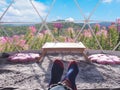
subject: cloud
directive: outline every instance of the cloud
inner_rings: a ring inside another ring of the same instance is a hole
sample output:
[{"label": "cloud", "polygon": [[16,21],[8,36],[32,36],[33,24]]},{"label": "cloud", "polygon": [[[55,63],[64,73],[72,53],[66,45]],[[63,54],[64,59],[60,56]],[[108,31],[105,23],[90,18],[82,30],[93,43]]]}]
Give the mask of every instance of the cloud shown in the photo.
[{"label": "cloud", "polygon": [[114,1],[114,2],[118,2],[119,4],[120,0],[102,0],[103,3],[110,3]]},{"label": "cloud", "polygon": [[[2,19],[2,21],[6,21],[7,23],[7,21],[12,22],[21,22],[19,21],[24,22],[38,22],[38,21],[40,22],[41,20],[39,16],[33,8],[29,0],[15,0],[15,1],[12,5],[8,10],[7,12]],[[48,7],[42,3],[40,2],[34,1],[34,0],[32,1],[35,6],[42,17],[45,17],[47,15],[47,11]],[[0,9],[1,7],[0,12],[0,17],[4,11],[5,11],[9,4],[4,0],[0,0]]]},{"label": "cloud", "polygon": [[0,7],[2,7],[8,5],[5,1],[6,0],[0,0]]},{"label": "cloud", "polygon": [[66,19],[65,20],[65,21],[72,22],[74,22],[74,19],[70,17]]},{"label": "cloud", "polygon": [[103,3],[110,3],[114,0],[102,0]]}]

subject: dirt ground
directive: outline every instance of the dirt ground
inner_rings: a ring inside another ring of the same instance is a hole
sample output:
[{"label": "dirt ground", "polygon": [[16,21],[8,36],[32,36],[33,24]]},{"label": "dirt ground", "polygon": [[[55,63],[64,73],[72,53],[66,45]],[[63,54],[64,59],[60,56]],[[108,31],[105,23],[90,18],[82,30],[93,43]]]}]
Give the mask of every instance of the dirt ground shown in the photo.
[{"label": "dirt ground", "polygon": [[[6,60],[8,59],[4,58],[0,58],[0,89],[3,90],[47,90],[49,81],[50,79],[50,74],[53,61],[57,58],[63,60],[64,65],[65,69],[64,71],[63,78],[66,73],[69,61],[74,60],[76,60],[78,64],[79,68],[79,73],[76,79],[76,82],[78,90],[85,89],[109,88],[120,88],[120,65],[103,65],[95,63],[90,63],[86,62],[82,56],[78,54],[65,54],[63,55],[59,54],[53,55],[55,54],[47,54],[43,61],[40,63],[33,62],[29,63],[12,63]],[[4,88],[9,88],[7,89],[2,89]]]}]

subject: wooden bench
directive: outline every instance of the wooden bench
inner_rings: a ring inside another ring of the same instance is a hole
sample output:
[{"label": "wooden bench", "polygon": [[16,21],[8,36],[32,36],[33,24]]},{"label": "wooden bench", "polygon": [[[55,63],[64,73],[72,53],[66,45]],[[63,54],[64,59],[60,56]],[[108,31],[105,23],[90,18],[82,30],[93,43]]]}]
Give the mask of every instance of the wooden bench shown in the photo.
[{"label": "wooden bench", "polygon": [[39,57],[39,62],[43,60],[42,59],[48,51],[54,52],[58,52],[71,51],[69,52],[77,51],[81,53],[82,55],[83,53],[83,55],[87,61],[88,59],[88,58],[86,54],[84,52],[86,48],[83,44],[84,43],[78,42],[80,43],[75,43],[63,42],[65,43],[59,42],[54,43],[56,42],[52,43],[54,42],[48,42],[44,44],[42,48],[42,52],[40,58]]}]

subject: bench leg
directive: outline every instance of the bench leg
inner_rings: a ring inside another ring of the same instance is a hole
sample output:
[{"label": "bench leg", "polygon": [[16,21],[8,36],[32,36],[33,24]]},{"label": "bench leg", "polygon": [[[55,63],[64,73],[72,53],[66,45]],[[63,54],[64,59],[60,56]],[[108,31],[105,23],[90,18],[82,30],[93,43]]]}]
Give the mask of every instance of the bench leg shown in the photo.
[{"label": "bench leg", "polygon": [[83,52],[82,53],[86,60],[90,62],[90,60],[89,60],[87,55]]},{"label": "bench leg", "polygon": [[46,50],[43,50],[41,55],[39,59],[38,58],[38,62],[41,62],[45,56],[46,52]]}]

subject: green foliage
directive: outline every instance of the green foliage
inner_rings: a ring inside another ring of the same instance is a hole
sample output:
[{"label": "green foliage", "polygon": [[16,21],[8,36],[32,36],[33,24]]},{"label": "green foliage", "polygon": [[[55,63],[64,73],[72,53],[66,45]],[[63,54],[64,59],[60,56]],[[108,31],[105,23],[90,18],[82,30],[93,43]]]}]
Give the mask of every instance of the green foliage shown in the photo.
[{"label": "green foliage", "polygon": [[120,33],[118,33],[116,28],[114,27],[109,28],[109,29],[108,33],[109,31],[108,36],[110,49],[114,48],[117,44],[118,37],[119,35],[118,34]]},{"label": "green foliage", "polygon": [[[41,49],[41,48],[45,42],[53,42],[55,41],[51,34],[48,32],[41,32],[40,35],[36,35],[36,33],[32,33],[28,28],[28,26],[6,26],[2,29],[0,29],[0,33],[1,37],[6,37],[10,40],[8,40],[4,38],[2,42],[2,39],[0,39],[0,52],[10,52],[20,50],[29,50],[27,49],[37,50]],[[89,34],[91,34],[90,32],[86,33],[90,35],[87,35],[85,35],[83,31],[80,36],[78,38],[78,42],[80,42],[84,43],[87,48],[92,49],[100,49],[100,48],[96,40],[96,39],[97,38],[99,42],[103,49],[107,50],[111,50],[118,44],[118,40],[119,34],[116,28],[116,27],[111,26],[113,27],[108,28],[107,33],[106,35],[103,31],[102,33],[99,27],[93,27],[94,29],[95,35],[96,33],[96,38]],[[48,26],[50,27],[52,33],[57,41],[62,42],[73,42],[75,37],[78,33],[77,29],[81,27],[77,24],[76,25],[73,23],[65,23],[61,29],[58,36],[58,30],[55,28],[53,28],[53,24],[49,24]],[[5,29],[7,33],[10,37],[7,37],[7,36],[4,31]],[[15,35],[16,35],[16,38],[12,37]],[[40,28],[38,27],[40,26],[36,25],[37,28]],[[118,47],[118,50],[120,50],[120,47]],[[75,27],[76,28],[71,28],[71,27]],[[45,30],[44,28],[43,30]]]}]

